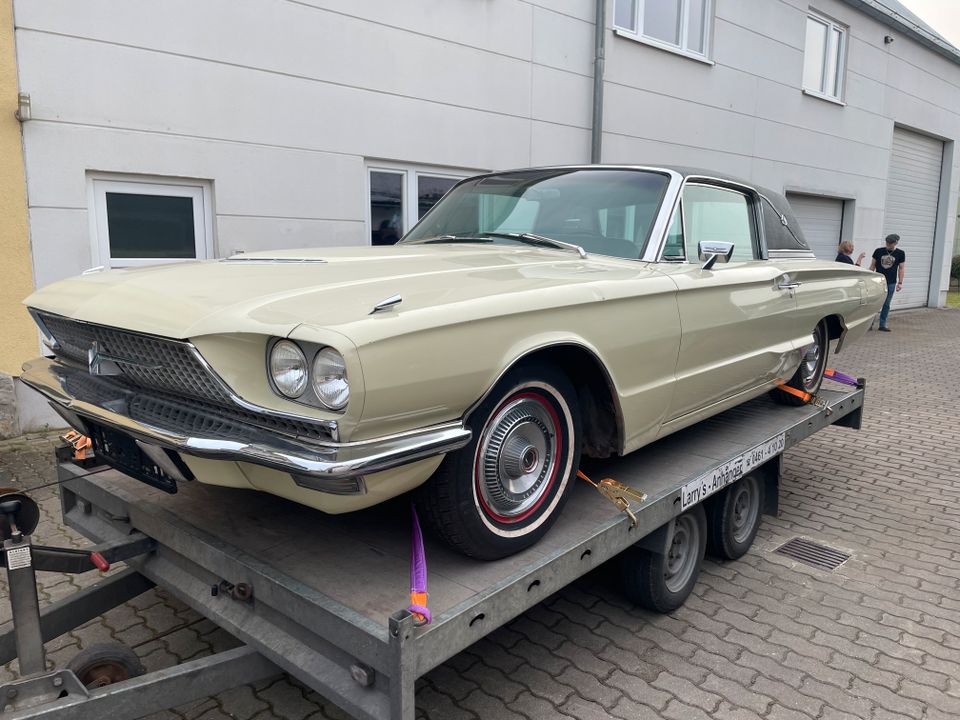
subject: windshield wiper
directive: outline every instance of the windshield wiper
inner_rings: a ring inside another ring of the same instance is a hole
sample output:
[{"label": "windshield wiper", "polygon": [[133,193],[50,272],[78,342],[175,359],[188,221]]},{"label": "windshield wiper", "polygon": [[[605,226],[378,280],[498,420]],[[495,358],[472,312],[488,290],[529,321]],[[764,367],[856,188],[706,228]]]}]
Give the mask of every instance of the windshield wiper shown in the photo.
[{"label": "windshield wiper", "polygon": [[493,242],[491,238],[463,235],[442,235],[416,240],[411,243],[425,244],[448,243],[464,242],[467,243],[489,243]]},{"label": "windshield wiper", "polygon": [[486,232],[483,235],[494,237],[499,237],[516,240],[533,245],[549,247],[577,252],[581,258],[585,258],[587,255],[586,251],[580,246],[572,243],[568,243],[544,236],[531,233]]}]

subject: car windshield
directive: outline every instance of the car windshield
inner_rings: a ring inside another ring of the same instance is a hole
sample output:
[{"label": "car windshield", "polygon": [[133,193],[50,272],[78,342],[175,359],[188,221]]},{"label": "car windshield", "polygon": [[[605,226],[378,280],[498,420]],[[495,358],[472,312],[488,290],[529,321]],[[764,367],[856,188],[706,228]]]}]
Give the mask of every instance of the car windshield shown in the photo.
[{"label": "car windshield", "polygon": [[564,251],[572,244],[594,254],[637,259],[643,251],[669,182],[668,175],[651,171],[620,169],[541,169],[506,173],[469,180],[453,188],[401,242],[528,244]]}]

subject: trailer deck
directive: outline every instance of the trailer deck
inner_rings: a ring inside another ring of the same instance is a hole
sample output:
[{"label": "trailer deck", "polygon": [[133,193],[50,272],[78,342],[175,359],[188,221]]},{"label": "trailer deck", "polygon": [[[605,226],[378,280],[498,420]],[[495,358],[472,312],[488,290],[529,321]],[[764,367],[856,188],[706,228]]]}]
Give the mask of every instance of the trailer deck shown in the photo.
[{"label": "trailer deck", "polygon": [[[850,392],[822,391],[826,406],[784,407],[762,397],[673,435],[624,458],[592,463],[582,469],[593,478],[610,477],[646,493],[646,501],[633,504],[637,525],[586,483],[580,481],[560,518],[542,541],[520,554],[493,563],[470,560],[427,537],[431,624],[417,628],[409,611],[410,511],[407,499],[400,499],[357,513],[333,517],[267,494],[189,483],[172,496],[109,469],[94,472],[66,463],[60,465],[64,522],[97,543],[117,543],[141,533],[156,544],[151,552],[126,560],[131,570],[105,579],[96,598],[67,599],[46,610],[41,620],[45,640],[62,632],[66,614],[79,624],[146,588],[151,581],[240,639],[246,647],[32,707],[14,708],[11,718],[74,718],[81,705],[102,716],[131,718],[212,694],[283,670],[362,720],[413,719],[416,679],[569,583],[638,542],[656,543],[657,532],[688,508],[746,473],[760,471],[768,488],[766,510],[775,512],[782,452],[832,424],[859,428],[864,396],[863,388]],[[10,655],[12,629],[0,636],[0,655]]]}]

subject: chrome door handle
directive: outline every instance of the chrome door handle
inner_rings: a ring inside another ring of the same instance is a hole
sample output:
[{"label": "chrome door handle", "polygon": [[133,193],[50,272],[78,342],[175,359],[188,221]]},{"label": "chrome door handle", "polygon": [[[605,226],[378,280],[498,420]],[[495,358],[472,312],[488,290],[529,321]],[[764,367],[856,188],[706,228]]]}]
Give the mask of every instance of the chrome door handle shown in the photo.
[{"label": "chrome door handle", "polygon": [[784,282],[777,285],[778,288],[784,290],[794,290],[799,287],[800,287],[801,283],[799,282]]}]

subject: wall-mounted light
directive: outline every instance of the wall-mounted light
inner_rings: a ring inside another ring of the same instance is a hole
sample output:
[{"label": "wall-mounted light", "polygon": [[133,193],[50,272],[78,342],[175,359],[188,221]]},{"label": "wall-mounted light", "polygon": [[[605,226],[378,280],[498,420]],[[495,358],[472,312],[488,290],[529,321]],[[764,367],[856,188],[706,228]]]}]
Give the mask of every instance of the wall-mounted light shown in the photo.
[{"label": "wall-mounted light", "polygon": [[886,44],[890,44],[894,42],[894,37],[890,35],[885,35],[884,38],[884,43]]},{"label": "wall-mounted light", "polygon": [[14,114],[17,120],[21,122],[25,122],[31,119],[31,98],[29,93],[18,93],[18,101],[17,108]]}]

